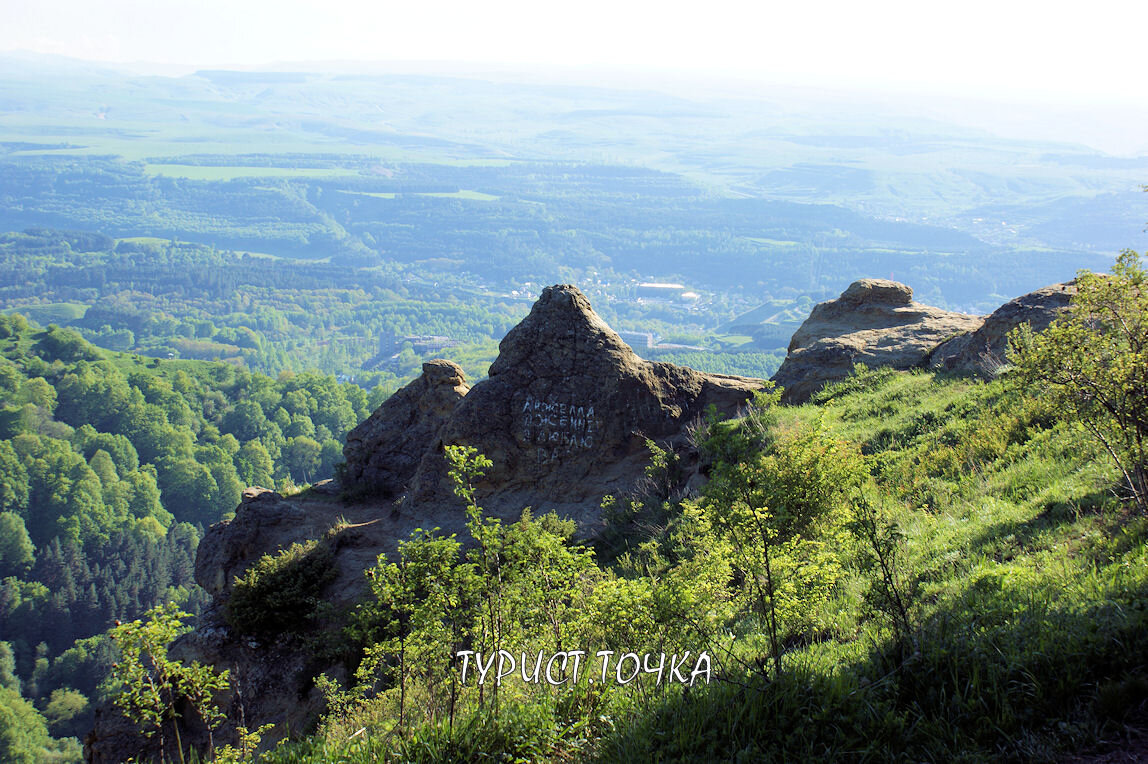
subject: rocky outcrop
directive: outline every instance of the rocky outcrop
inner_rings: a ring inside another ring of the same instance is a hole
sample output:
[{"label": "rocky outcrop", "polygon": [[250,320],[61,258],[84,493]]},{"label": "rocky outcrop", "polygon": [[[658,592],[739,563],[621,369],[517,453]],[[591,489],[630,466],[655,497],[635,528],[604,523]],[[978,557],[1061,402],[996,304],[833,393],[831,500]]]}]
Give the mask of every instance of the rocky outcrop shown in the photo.
[{"label": "rocky outcrop", "polygon": [[851,284],[839,298],[818,304],[791,339],[786,358],[772,380],[785,389],[784,400],[791,403],[803,402],[827,383],[845,378],[859,362],[872,367],[884,366],[898,369],[908,369],[920,366],[938,345],[955,336],[976,330],[984,322],[981,317],[947,311],[913,302],[911,288],[897,282],[881,279],[861,279]]},{"label": "rocky outcrop", "polygon": [[[528,316],[505,336],[487,379],[468,389],[459,367],[445,360],[425,363],[423,375],[397,393],[348,436],[343,488],[349,494],[401,499],[400,515],[422,517],[456,504],[444,457],[445,445],[473,445],[495,463],[477,490],[486,511],[512,517],[525,506],[544,506],[578,520],[584,533],[592,533],[603,495],[628,489],[641,474],[646,458],[645,439],[673,439],[711,404],[731,415],[765,384],[760,380],[705,374],[686,368],[644,361],[595,313],[586,297],[575,286],[559,285],[545,289]],[[461,516],[444,528],[461,529]]]},{"label": "rocky outcrop", "polygon": [[563,285],[546,288],[528,316],[505,337],[487,379],[474,386],[460,402],[423,459],[410,490],[415,512],[422,506],[449,500],[451,493],[441,449],[448,444],[472,445],[495,462],[478,491],[486,510],[514,512],[526,505],[553,507],[586,525],[594,524],[602,495],[630,488],[646,462],[645,439],[671,439],[712,404],[725,413],[733,413],[765,384],[760,380],[704,374],[691,369],[642,360],[594,312],[585,296],[574,286]]},{"label": "rocky outcrop", "polygon": [[367,419],[348,434],[344,452],[346,465],[342,480],[348,486],[355,486],[360,492],[389,497],[401,494],[414,475],[423,457],[427,444],[433,441],[442,427],[469,389],[462,368],[447,360],[434,360],[423,364],[421,376],[391,396]]},{"label": "rocky outcrop", "polygon": [[[644,477],[647,437],[672,446],[685,440],[684,430],[711,405],[731,416],[767,383],[760,380],[704,374],[685,368],[642,360],[599,318],[578,288],[562,285],[545,289],[528,316],[504,338],[488,378],[469,389],[458,365],[443,360],[424,363],[422,375],[390,398],[348,437],[342,488],[323,484],[299,496],[285,496],[263,489],[247,489],[233,519],[211,526],[198,547],[195,578],[214,598],[196,630],[176,641],[172,655],[232,671],[233,690],[219,699],[232,721],[215,738],[227,742],[242,711],[248,727],[274,723],[269,739],[309,726],[322,706],[312,679],[321,672],[339,676],[342,662],[317,656],[313,648],[323,623],[300,625],[307,633],[254,636],[236,633],[225,616],[234,581],[260,559],[308,539],[323,539],[333,553],[335,576],[321,594],[335,609],[352,604],[366,589],[364,571],[419,527],[465,536],[465,514],[447,479],[444,446],[454,444],[474,446],[495,462],[477,491],[485,512],[515,521],[526,506],[576,519],[582,536],[593,535],[599,526],[602,496],[629,490]],[[140,740],[113,709],[104,709],[86,750],[91,761],[119,761],[139,753]]]},{"label": "rocky outcrop", "polygon": [[980,327],[944,342],[930,354],[928,365],[932,368],[951,371],[966,371],[990,377],[1006,363],[1009,332],[1023,323],[1028,323],[1035,332],[1043,331],[1069,307],[1070,301],[1076,292],[1075,280],[1045,287],[1009,301],[984,319]]}]

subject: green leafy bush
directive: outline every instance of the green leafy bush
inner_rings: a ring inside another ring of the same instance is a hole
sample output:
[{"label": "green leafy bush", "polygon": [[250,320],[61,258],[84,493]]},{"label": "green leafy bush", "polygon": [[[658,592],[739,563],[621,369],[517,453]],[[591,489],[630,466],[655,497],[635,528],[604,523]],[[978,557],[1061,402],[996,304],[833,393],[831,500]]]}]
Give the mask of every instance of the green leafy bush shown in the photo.
[{"label": "green leafy bush", "polygon": [[334,555],[326,543],[310,540],[296,543],[274,555],[264,555],[241,578],[237,577],[226,607],[226,617],[230,625],[241,633],[259,636],[272,637],[280,633],[298,632],[314,614],[322,589],[335,578]]}]

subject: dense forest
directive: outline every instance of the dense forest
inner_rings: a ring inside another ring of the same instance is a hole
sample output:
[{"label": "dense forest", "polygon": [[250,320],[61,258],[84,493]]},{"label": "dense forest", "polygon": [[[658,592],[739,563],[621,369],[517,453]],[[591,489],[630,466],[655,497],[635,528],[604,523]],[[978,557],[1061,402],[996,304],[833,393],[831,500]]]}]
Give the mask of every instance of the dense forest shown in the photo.
[{"label": "dense forest", "polygon": [[[421,361],[440,356],[459,361],[472,381],[484,377],[502,336],[525,315],[539,287],[532,283],[485,287],[464,273],[393,263],[362,269],[320,261],[256,257],[189,242],[137,237],[116,240],[104,235],[52,229],[32,229],[0,235],[0,303],[39,321],[69,327],[102,348],[161,358],[223,360],[266,374],[313,369],[355,380],[360,387],[392,391],[419,372]],[[760,305],[744,297],[708,296],[704,301],[687,303],[638,299],[636,282],[596,280],[588,287],[614,325],[702,349],[690,355],[690,364],[706,370],[766,377],[776,369],[787,332],[809,301],[783,298]],[[673,350],[637,347],[640,353],[657,358]],[[752,334],[730,336],[728,322],[746,323],[735,330]],[[773,319],[738,318],[754,311]]]},{"label": "dense forest", "polygon": [[191,578],[195,552],[204,528],[235,511],[244,486],[269,486],[284,491],[332,476],[347,432],[381,402],[358,387],[315,373],[263,376],[229,364],[163,360],[100,350],[70,330],[51,325],[42,329],[17,314],[0,317],[0,662],[5,672],[6,707],[42,727],[44,714],[54,737],[81,737],[91,726],[91,703],[101,697],[101,683],[115,658],[105,633],[115,620],[129,620],[160,603],[175,602],[194,614],[206,603],[205,594]]}]

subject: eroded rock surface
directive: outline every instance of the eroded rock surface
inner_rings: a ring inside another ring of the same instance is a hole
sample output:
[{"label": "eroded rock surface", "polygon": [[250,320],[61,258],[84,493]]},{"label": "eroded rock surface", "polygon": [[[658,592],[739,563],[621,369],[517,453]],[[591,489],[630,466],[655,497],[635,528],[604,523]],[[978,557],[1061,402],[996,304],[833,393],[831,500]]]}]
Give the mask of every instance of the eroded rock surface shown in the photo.
[{"label": "eroded rock surface", "polygon": [[1043,331],[1069,307],[1070,301],[1076,292],[1075,280],[1045,287],[1009,301],[987,317],[979,328],[945,342],[930,355],[929,366],[940,369],[973,372],[984,376],[991,376],[1006,363],[1008,344],[1008,333],[1023,323],[1028,323],[1035,332]]},{"label": "eroded rock surface", "polygon": [[411,487],[412,511],[450,499],[451,491],[441,450],[445,444],[474,445],[495,463],[478,490],[484,509],[512,513],[529,504],[540,510],[554,508],[586,525],[596,521],[601,496],[631,487],[647,460],[645,439],[671,439],[712,404],[729,415],[737,411],[765,384],[760,380],[704,374],[687,368],[641,360],[593,310],[587,298],[574,286],[560,285],[546,288],[528,316],[502,340],[498,357],[485,380],[475,385],[463,398],[424,457]]},{"label": "eroded rock surface", "polygon": [[462,368],[448,360],[434,360],[423,364],[422,375],[387,399],[371,416],[348,434],[344,452],[346,467],[343,480],[349,486],[354,486],[362,492],[388,497],[402,493],[414,475],[424,455],[427,444],[431,443],[469,389]]},{"label": "eroded rock surface", "polygon": [[938,345],[955,336],[976,330],[984,322],[982,317],[942,310],[912,301],[912,288],[886,279],[861,279],[851,284],[839,298],[818,304],[792,337],[786,358],[772,380],[785,388],[784,400],[793,403],[803,402],[827,383],[845,378],[859,362],[872,367],[886,366],[898,369],[910,369],[921,365]]}]

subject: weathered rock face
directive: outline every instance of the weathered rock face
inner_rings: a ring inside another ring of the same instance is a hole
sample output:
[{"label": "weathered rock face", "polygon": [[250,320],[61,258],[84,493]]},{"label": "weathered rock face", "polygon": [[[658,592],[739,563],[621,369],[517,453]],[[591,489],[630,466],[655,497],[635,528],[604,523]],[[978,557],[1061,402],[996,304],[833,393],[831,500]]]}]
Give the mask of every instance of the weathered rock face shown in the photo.
[{"label": "weathered rock face", "polygon": [[976,330],[984,322],[981,317],[941,310],[914,302],[911,288],[897,282],[881,279],[862,279],[851,284],[839,298],[818,304],[791,339],[786,359],[772,380],[785,388],[784,400],[793,403],[803,402],[828,382],[846,378],[856,363],[905,369],[917,367],[923,363],[932,349],[956,335]]},{"label": "weathered rock face", "polygon": [[731,414],[763,386],[762,381],[703,374],[686,368],[642,360],[594,312],[585,296],[574,286],[562,285],[546,288],[528,316],[504,338],[488,379],[474,386],[460,402],[425,455],[412,484],[411,496],[416,513],[421,505],[449,500],[452,491],[446,477],[442,445],[473,445],[495,462],[478,491],[484,507],[495,512],[520,510],[522,506],[553,507],[585,523],[595,520],[602,495],[630,487],[646,460],[645,438],[669,439],[712,404]]},{"label": "weathered rock face", "polygon": [[434,360],[424,364],[421,376],[394,394],[366,420],[348,434],[344,452],[346,467],[344,482],[372,494],[388,497],[402,493],[414,475],[424,455],[426,445],[432,441],[469,389],[461,368],[450,361]]},{"label": "weathered rock face", "polygon": [[1027,322],[1036,333],[1044,330],[1069,307],[1070,300],[1076,293],[1075,280],[1045,287],[1009,301],[987,317],[979,328],[945,342],[930,355],[929,365],[934,368],[958,371],[968,371],[991,377],[1005,362],[1008,346],[1008,333],[1021,324]]}]

